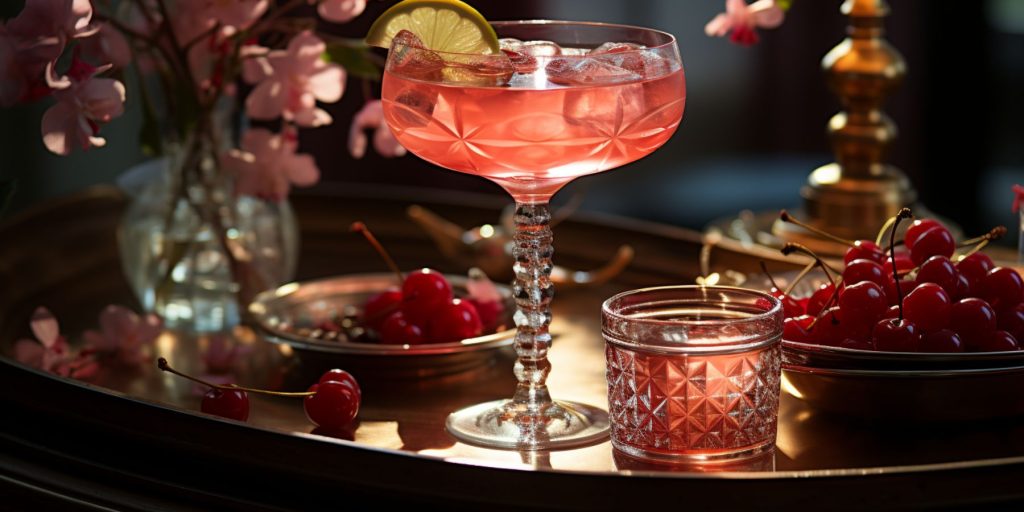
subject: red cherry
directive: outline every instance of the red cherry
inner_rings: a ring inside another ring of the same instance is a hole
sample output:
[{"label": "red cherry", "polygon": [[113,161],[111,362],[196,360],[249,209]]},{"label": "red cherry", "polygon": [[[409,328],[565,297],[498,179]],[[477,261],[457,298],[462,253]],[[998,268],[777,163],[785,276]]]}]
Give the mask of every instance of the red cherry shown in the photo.
[{"label": "red cherry", "polygon": [[500,50],[509,58],[516,72],[522,74],[529,74],[536,70],[538,66],[536,58],[529,54],[524,52],[519,52],[507,49]]},{"label": "red cherry", "polygon": [[433,342],[454,342],[478,336],[482,333],[482,323],[478,313],[472,303],[459,299],[454,299],[438,310],[428,326],[429,339]]},{"label": "red cherry", "polygon": [[304,408],[307,416],[314,424],[329,430],[340,430],[350,423],[358,415],[359,399],[350,386],[344,383],[335,381],[329,381],[323,383],[313,384],[308,391],[316,394],[308,396],[304,399]]},{"label": "red cherry", "polygon": [[917,265],[920,265],[929,258],[936,255],[940,255],[949,258],[955,250],[956,244],[952,234],[944,227],[940,225],[929,229],[923,232],[917,239],[910,251],[912,261]]},{"label": "red cherry", "polygon": [[[908,252],[898,252],[896,255],[896,262],[895,266],[897,272],[902,273],[914,269],[915,265]],[[883,265],[883,269],[886,274],[893,274],[893,261],[891,257],[886,259]]]},{"label": "red cherry", "polygon": [[900,295],[905,296],[917,287],[917,282],[912,279],[901,279],[899,283],[899,293],[897,293],[895,282],[892,276],[889,276],[886,283],[885,292],[887,300],[890,305],[897,305]]},{"label": "red cherry", "polygon": [[905,296],[903,306],[905,318],[912,322],[921,330],[925,332],[932,332],[945,328],[949,322],[949,316],[952,302],[945,290],[935,283],[923,283]]},{"label": "red cherry", "polygon": [[971,296],[971,286],[967,277],[962,274],[958,273],[958,277],[957,281],[956,290],[950,297],[955,301],[957,301]]},{"label": "red cherry", "polygon": [[876,349],[880,351],[899,352],[918,352],[921,348],[921,334],[914,324],[906,320],[883,319],[874,326],[873,335]]},{"label": "red cherry", "polygon": [[403,297],[401,290],[397,288],[390,288],[372,296],[365,302],[361,318],[363,325],[373,329],[379,331],[384,322],[391,313],[398,310],[402,303]]},{"label": "red cherry", "polygon": [[893,305],[882,315],[882,319],[900,319],[900,309],[899,305]]},{"label": "red cherry", "polygon": [[823,313],[814,325],[808,332],[813,343],[829,346],[835,346],[844,339],[848,337],[844,330],[845,326],[842,320],[842,313],[838,306],[829,309]]},{"label": "red cherry", "polygon": [[824,310],[824,306],[831,301],[835,290],[834,286],[830,283],[824,283],[813,293],[808,302],[805,309],[808,315],[817,316]]},{"label": "red cherry", "polygon": [[814,317],[807,315],[801,315],[795,317],[785,318],[783,325],[783,339],[789,341],[804,343],[811,343],[812,337],[806,328],[814,321]]},{"label": "red cherry", "polygon": [[339,382],[348,385],[354,392],[357,399],[361,400],[361,390],[355,377],[347,371],[339,369],[333,369],[324,373],[318,382],[320,384],[331,381]]},{"label": "red cherry", "polygon": [[845,287],[839,298],[839,306],[847,318],[854,322],[872,324],[888,309],[887,300],[881,286],[867,280]]},{"label": "red cherry", "polygon": [[472,298],[468,298],[464,299],[471,303],[476,309],[479,316],[485,332],[492,332],[498,327],[498,323],[505,309],[505,305],[500,300],[496,300],[485,302],[481,302]]},{"label": "red cherry", "polygon": [[964,344],[958,334],[951,330],[947,329],[944,329],[926,334],[921,338],[921,351],[935,353],[956,353],[964,351]]},{"label": "red cherry", "polygon": [[1024,302],[1012,308],[1005,308],[997,311],[997,328],[1006,331],[1020,342],[1024,340]]},{"label": "red cherry", "polygon": [[970,352],[992,352],[1013,351],[1020,350],[1020,346],[1017,341],[1012,335],[1005,331],[999,330],[990,333],[986,336],[976,338],[968,342],[967,347]]},{"label": "red cherry", "polygon": [[979,284],[979,296],[995,307],[1010,307],[1019,303],[1024,299],[1024,280],[1014,269],[1005,267],[995,267],[989,271]]},{"label": "red cherry", "polygon": [[843,272],[843,281],[849,285],[865,281],[873,282],[877,284],[881,287],[885,286],[891,275],[885,272],[882,265],[873,260],[865,259],[856,259],[849,262]]},{"label": "red cherry", "polygon": [[917,275],[916,280],[920,283],[934,283],[938,285],[951,296],[957,292],[959,278],[959,274],[956,268],[948,258],[940,255],[929,257],[924,263],[922,263]]},{"label": "red cherry", "polygon": [[950,328],[959,334],[966,342],[985,337],[996,329],[996,315],[991,305],[982,299],[974,298],[967,298],[953,304],[950,310]]},{"label": "red cherry", "polygon": [[799,302],[795,299],[785,294],[784,291],[777,289],[779,288],[772,287],[769,293],[776,298],[782,303],[784,315],[785,318],[789,318],[802,315],[805,311]]},{"label": "red cherry", "polygon": [[864,240],[857,240],[846,252],[844,256],[844,263],[848,265],[853,261],[859,259],[867,259],[880,264],[885,261],[886,258],[880,247],[872,241]]},{"label": "red cherry", "polygon": [[418,325],[426,325],[435,311],[452,300],[453,296],[451,286],[443,275],[432,269],[423,268],[408,274],[403,283],[402,288],[403,299],[402,310],[408,320]]},{"label": "red cherry", "polygon": [[984,277],[995,265],[991,258],[980,252],[976,252],[965,257],[955,264],[959,273],[967,278],[972,287]]},{"label": "red cherry", "polygon": [[245,421],[249,418],[250,405],[248,394],[242,390],[224,390],[215,388],[211,388],[205,394],[201,403],[201,411],[205,413],[219,416],[240,421]]},{"label": "red cherry", "polygon": [[400,345],[407,344],[412,345],[421,344],[426,341],[423,329],[419,326],[409,321],[402,311],[396,311],[387,317],[380,330],[380,340],[382,344],[395,345]]},{"label": "red cherry", "polygon": [[944,227],[941,223],[933,219],[918,219],[913,222],[911,226],[908,227],[904,237],[904,243],[908,250],[912,249],[920,236],[926,231],[935,227]]}]

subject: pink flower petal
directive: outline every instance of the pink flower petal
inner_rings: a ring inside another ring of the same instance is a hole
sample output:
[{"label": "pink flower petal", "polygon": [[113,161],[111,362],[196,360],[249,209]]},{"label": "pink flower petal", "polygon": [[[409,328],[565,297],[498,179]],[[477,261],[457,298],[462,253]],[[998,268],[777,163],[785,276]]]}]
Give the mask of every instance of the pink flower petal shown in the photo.
[{"label": "pink flower petal", "polygon": [[15,342],[14,349],[14,359],[21,363],[34,368],[42,368],[45,347],[35,340],[22,339]]},{"label": "pink flower petal", "polygon": [[307,30],[295,35],[286,48],[292,69],[304,74],[310,73],[316,64],[321,61],[323,55],[326,50],[326,46],[324,42],[310,31]]},{"label": "pink flower petal", "polygon": [[406,155],[407,151],[394,136],[392,132],[387,124],[382,123],[377,129],[374,134],[374,147],[377,153],[386,158],[399,157]]},{"label": "pink flower petal", "polygon": [[705,31],[706,35],[714,37],[720,37],[726,35],[731,28],[730,17],[726,14],[719,14],[705,25]]},{"label": "pink flower petal", "polygon": [[246,100],[246,111],[249,116],[255,119],[264,120],[274,119],[282,114],[286,100],[284,82],[272,78],[260,82],[250,94]]},{"label": "pink flower petal", "polygon": [[763,28],[775,28],[779,26],[783,23],[785,16],[785,12],[777,5],[775,0],[759,0],[749,5],[748,11],[751,15],[753,23],[757,26]]},{"label": "pink flower petal", "polygon": [[334,64],[330,64],[309,76],[309,80],[307,86],[307,90],[313,94],[317,100],[329,103],[337,102],[343,95],[346,78],[346,74],[341,66]]},{"label": "pink flower petal", "polygon": [[336,23],[343,23],[347,22],[361,14],[365,8],[366,0],[322,0],[318,6],[317,11],[320,16],[326,20]]},{"label": "pink flower petal", "polygon": [[83,105],[83,109],[87,117],[95,121],[105,123],[116,117],[122,116],[124,110],[124,104],[126,95],[125,86],[119,81],[107,78],[92,78],[81,85],[76,95]]},{"label": "pink flower petal", "polygon": [[298,125],[304,127],[309,127],[313,128],[327,125],[332,123],[333,119],[325,110],[313,107],[294,111],[284,118],[294,121]]},{"label": "pink flower petal", "polygon": [[30,323],[31,330],[42,345],[48,348],[54,347],[60,337],[58,321],[50,311],[43,307],[38,307],[33,313]]},{"label": "pink flower petal", "polygon": [[320,172],[313,157],[307,154],[295,154],[292,158],[286,170],[289,180],[293,183],[299,186],[310,186],[316,184],[319,180]]}]

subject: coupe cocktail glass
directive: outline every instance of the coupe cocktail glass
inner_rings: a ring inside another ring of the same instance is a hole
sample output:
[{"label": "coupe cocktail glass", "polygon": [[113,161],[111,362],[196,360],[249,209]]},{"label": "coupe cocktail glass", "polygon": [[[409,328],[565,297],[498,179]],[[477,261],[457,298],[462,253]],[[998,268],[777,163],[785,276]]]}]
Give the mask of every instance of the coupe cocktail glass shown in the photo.
[{"label": "coupe cocktail glass", "polygon": [[513,398],[471,406],[451,414],[447,423],[448,430],[463,441],[492,447],[542,449],[583,444],[605,437],[609,424],[606,412],[588,405],[552,400],[545,383],[551,368],[546,356],[550,347],[552,243],[549,198],[574,178],[615,168],[644,157],[665,143],[677,129],[684,110],[685,88],[682,64],[673,35],[655,30],[608,24],[552,21],[517,21],[492,24],[506,46],[520,53],[474,55],[433,52],[397,38],[391,46],[384,75],[382,98],[386,122],[402,145],[421,158],[451,170],[482,176],[502,186],[515,199],[514,270],[514,296],[517,304],[515,348],[518,356],[514,371],[519,382]]}]

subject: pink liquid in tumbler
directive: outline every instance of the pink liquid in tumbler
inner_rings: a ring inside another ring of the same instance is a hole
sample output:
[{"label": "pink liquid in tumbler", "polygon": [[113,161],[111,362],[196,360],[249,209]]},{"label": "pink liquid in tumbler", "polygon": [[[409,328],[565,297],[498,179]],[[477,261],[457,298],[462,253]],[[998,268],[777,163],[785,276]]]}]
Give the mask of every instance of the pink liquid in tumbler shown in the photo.
[{"label": "pink liquid in tumbler", "polygon": [[614,445],[627,452],[670,455],[691,454],[709,457],[755,451],[775,443],[779,389],[780,346],[776,344],[741,353],[712,355],[661,355],[636,351],[608,343],[606,349],[609,390],[609,411],[613,422],[612,437]]},{"label": "pink liquid in tumbler", "polygon": [[388,70],[385,74],[382,96],[386,121],[404,147],[418,156],[445,168],[486,177],[502,185],[515,196],[525,197],[550,195],[573,178],[618,167],[646,156],[666,142],[676,130],[683,112],[685,95],[683,71],[679,68],[652,78],[636,76],[632,79],[592,85],[560,85],[550,82],[542,65],[536,72],[517,76],[506,86],[479,86],[410,79]]}]

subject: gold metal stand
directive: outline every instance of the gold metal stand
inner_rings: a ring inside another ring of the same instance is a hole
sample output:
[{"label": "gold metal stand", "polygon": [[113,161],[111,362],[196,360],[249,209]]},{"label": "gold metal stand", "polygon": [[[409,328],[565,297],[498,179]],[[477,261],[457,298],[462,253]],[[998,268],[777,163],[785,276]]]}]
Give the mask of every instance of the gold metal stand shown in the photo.
[{"label": "gold metal stand", "polygon": [[[890,10],[885,0],[846,0],[840,10],[849,17],[848,37],[828,53],[822,61],[828,85],[840,98],[843,109],[830,120],[827,131],[837,161],[814,170],[802,190],[803,210],[798,216],[818,228],[846,239],[873,239],[881,225],[905,206],[912,205],[916,200],[916,193],[902,170],[882,162],[886,151],[897,135],[896,125],[882,110],[882,105],[890,92],[901,83],[906,71],[904,59],[883,37],[883,22]],[[772,229],[774,234],[788,241],[798,241],[826,253],[834,253],[841,248],[791,224],[776,222]]]}]

